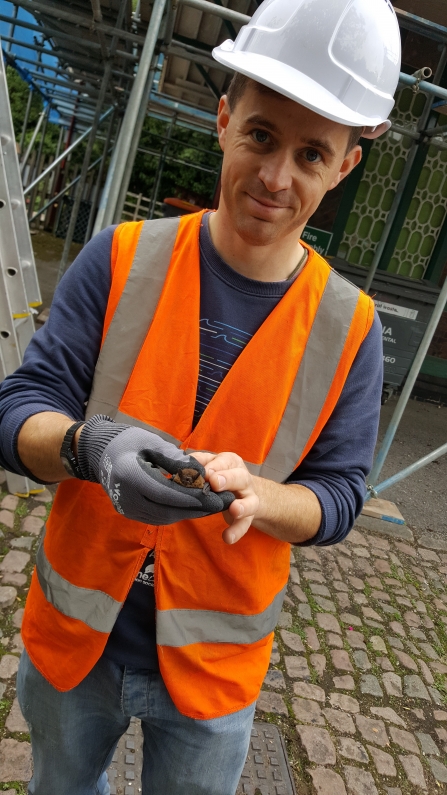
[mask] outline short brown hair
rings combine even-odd
[[[226,93],[230,112],[234,112],[236,106],[245,92],[247,87],[250,83],[254,84],[259,92],[265,94],[270,93],[277,94],[280,96],[284,96],[266,86],[239,72],[235,72]],[[346,153],[352,150],[357,144],[363,132],[364,127],[349,127],[350,131]]]

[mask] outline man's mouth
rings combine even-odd
[[[285,205],[275,203],[268,199],[264,198],[260,198],[256,197],[251,194],[247,193],[248,196],[254,203],[268,212],[270,211],[272,212],[276,210],[280,210],[287,209]]]

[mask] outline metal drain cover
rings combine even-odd
[[[258,722],[253,725],[247,758],[236,795],[296,795],[293,778],[288,761],[283,738],[275,725]],[[143,741],[140,722],[133,718],[128,730],[119,742],[111,765],[108,770],[111,795],[139,795],[141,790],[142,748]]]
[[[284,741],[277,727],[267,723],[255,722],[252,729],[249,750],[236,795],[296,795],[292,773],[288,761]]]

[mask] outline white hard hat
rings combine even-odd
[[[391,125],[387,118],[394,105],[394,95],[399,78],[401,49],[399,26],[390,0],[264,0],[247,25],[242,27],[235,41],[227,40],[212,51],[216,60],[290,98],[331,120],[351,126],[368,128],[362,133],[366,137],[377,137]]]

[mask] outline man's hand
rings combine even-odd
[[[100,483],[108,495],[116,511],[130,519],[153,525],[168,525],[187,519],[197,519],[224,511],[234,499],[233,495],[223,489],[217,495],[208,488],[185,487],[163,473],[167,472],[174,476],[182,470],[197,469],[197,475],[205,476],[205,472],[200,463],[168,441],[145,429],[115,422],[105,415],[94,415],[84,425],[79,438],[77,447],[79,467],[85,479]]]
[[[245,535],[252,523],[259,509],[260,500],[255,488],[254,479],[240,457],[233,453],[222,453],[216,456],[208,453],[194,453],[194,457],[205,467],[207,478],[213,491],[217,492],[228,490],[235,494],[236,498],[224,513],[225,519],[230,526],[223,532],[223,539],[227,544],[232,544],[238,541]]]
[[[190,518],[199,518],[224,511],[235,497],[221,488],[219,494],[199,488],[187,488],[172,479],[166,478],[159,467],[173,475],[194,466],[201,467],[193,458],[157,435],[137,427],[119,424],[97,415],[89,420],[77,431],[73,441],[73,451],[77,456],[81,471],[85,479],[102,484],[116,510],[128,518],[150,524],[168,524]],[[23,425],[18,438],[18,450],[21,461],[37,480],[49,483],[65,481],[71,477],[63,467],[60,457],[60,449],[64,435],[73,422],[68,416],[54,412],[41,412],[29,418]],[[199,474],[206,475],[203,469]]]
[[[290,543],[299,543],[314,537],[319,529],[322,517],[320,503],[314,493],[305,487],[297,484],[280,484],[251,474],[242,459],[235,453],[225,452],[217,455],[194,451],[194,456],[204,467],[212,489],[216,492],[227,490],[235,494],[236,498],[223,515],[229,526],[223,533],[223,540],[228,544],[236,543],[246,534],[251,525],[271,536]]]

